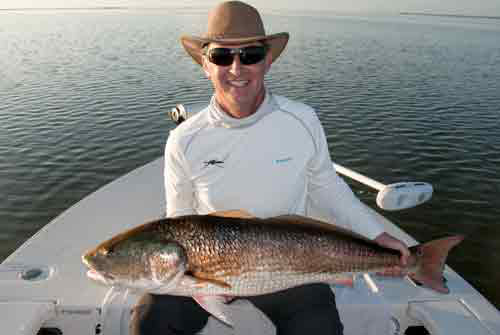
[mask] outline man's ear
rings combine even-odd
[[[264,74],[268,74],[267,73],[269,70],[271,66],[272,60],[272,56],[270,52],[269,51],[266,55],[265,62],[265,67]]]
[[[202,57],[202,64],[203,70],[207,78],[210,79],[210,72],[208,66],[206,57]]]

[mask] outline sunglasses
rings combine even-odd
[[[266,57],[268,47],[264,46],[247,46],[249,47],[237,48],[227,48],[219,47],[210,49],[204,53],[208,58],[210,62],[219,66],[228,66],[232,64],[234,60],[235,55],[238,54],[240,59],[240,62],[244,65],[252,65],[260,62]]]

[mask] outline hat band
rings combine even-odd
[[[207,34],[204,38],[208,40],[221,40],[219,41],[228,40],[239,40],[260,39],[264,39],[268,37],[265,35],[251,35],[247,36],[235,35],[222,34],[216,35],[217,34],[211,35]]]

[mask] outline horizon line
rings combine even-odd
[[[500,16],[494,16],[474,15],[456,14],[436,13],[416,12],[400,12],[400,15],[411,16],[413,15],[418,16],[427,16],[444,17],[465,18],[472,18],[491,19],[500,19]]]

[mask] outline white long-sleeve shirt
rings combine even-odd
[[[357,199],[344,181],[336,174],[330,156],[323,128],[313,109],[303,104],[268,93],[257,112],[243,119],[233,118],[221,110],[213,97],[209,106],[171,131],[165,148],[165,182],[168,217],[192,214],[205,214],[217,211],[242,209],[258,217],[268,217],[289,214],[297,214],[320,218],[373,239],[383,232],[383,228],[361,202]]]

